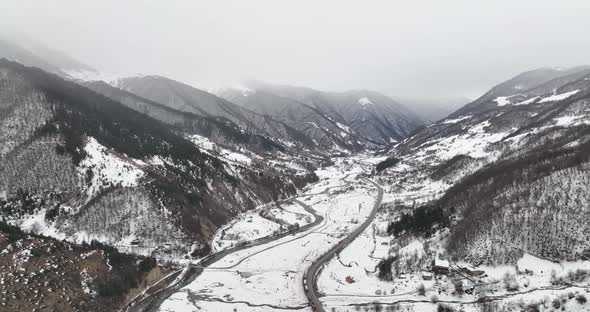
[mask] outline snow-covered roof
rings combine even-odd
[[[437,259],[439,258],[435,259],[434,266],[437,267],[443,267],[448,268],[449,266],[449,262],[447,260]]]

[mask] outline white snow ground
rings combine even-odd
[[[360,165],[351,161],[338,161],[337,165],[317,172],[320,178],[319,182],[305,189],[298,199],[310,206],[325,218],[321,224],[305,232],[285,237],[271,243],[241,250],[226,257],[209,267],[192,283],[167,299],[160,307],[160,311],[233,311],[234,308],[240,311],[273,311],[279,308],[300,308],[307,311],[307,299],[303,291],[302,282],[304,271],[317,258],[356,227],[369,216],[375,200],[376,190],[373,185],[358,177],[363,171]],[[243,239],[251,239],[271,232],[277,227],[255,217],[257,213],[251,212],[232,223],[228,228],[224,228],[225,236],[229,233],[252,233],[254,228],[259,232],[255,235],[245,234]],[[232,245],[226,242],[218,243],[222,235],[218,233],[213,243],[218,249]],[[302,213],[295,205],[285,205],[283,210]]]
[[[319,182],[305,188],[298,199],[310,206],[325,217],[325,221],[316,228],[269,243],[236,252],[207,268],[202,275],[170,297],[160,306],[160,311],[273,311],[287,309],[310,311],[302,286],[304,270],[318,257],[356,227],[369,213],[376,193],[373,187],[358,177],[363,172],[368,172],[378,160],[361,155],[338,160],[336,166],[318,171]],[[424,267],[426,253],[442,249],[449,230],[439,231],[429,242],[416,240],[400,242],[385,234],[387,225],[397,212],[388,208],[380,211],[375,221],[339,255],[325,266],[318,279],[318,290],[325,295],[321,299],[327,311],[358,311],[370,306],[397,304],[404,311],[437,311],[439,302],[450,304],[458,311],[481,311],[481,306],[476,303],[481,294],[477,291],[459,296],[455,292],[453,281],[444,275],[429,280],[422,270],[408,271],[391,281],[382,281],[377,278],[376,265],[398,247],[400,257],[409,263],[421,263],[420,267]],[[589,311],[590,304],[580,305],[570,294],[586,294],[588,287],[575,285],[565,287],[552,285],[552,280],[567,277],[578,269],[590,270],[590,261],[571,263],[554,263],[526,254],[515,266],[477,267],[487,275],[480,280],[488,284],[487,295],[497,297],[503,306],[509,310],[521,310],[523,305],[545,301],[549,308],[553,299],[564,300],[562,304],[566,311]],[[433,160],[430,155],[417,152],[410,158],[404,159],[378,179],[404,180],[403,185],[389,184],[383,200],[409,206],[435,199],[451,186],[452,182],[436,181],[412,169],[426,160]],[[250,240],[269,235],[281,226],[259,216],[263,209],[274,211],[274,215],[290,223],[297,220],[296,215],[306,212],[297,204],[284,204],[283,211],[273,206],[263,207],[240,216],[215,236],[214,243],[216,251],[232,246],[242,240]],[[452,141],[433,142],[429,147],[435,156],[434,161],[444,161],[454,154],[465,153],[488,161],[496,156],[485,148],[506,134],[486,133],[487,121],[472,127]],[[518,291],[508,291],[502,281],[507,273],[514,278]],[[572,123],[578,119],[573,117],[569,119],[556,120],[557,123]],[[417,289],[424,284],[425,296],[420,296]],[[451,267],[467,266],[467,264],[450,262]],[[479,140],[480,145],[473,144],[472,140]],[[471,171],[483,164],[477,163]]]

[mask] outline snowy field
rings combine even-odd
[[[471,267],[465,263],[447,262],[452,272],[481,272],[475,275],[435,275],[430,270],[432,260],[442,254],[444,259],[444,248],[449,232],[443,229],[424,241],[416,239],[397,240],[386,234],[388,223],[401,213],[394,207],[422,204],[438,198],[453,185],[453,181],[434,180],[419,169],[428,160],[433,161],[431,155],[416,153],[404,159],[388,170],[388,175],[377,178],[377,182],[387,186],[383,201],[389,204],[382,207],[373,223],[354,241],[336,257],[330,260],[320,273],[317,284],[325,310],[330,311],[386,311],[394,309],[401,311],[437,311],[446,304],[457,311],[481,311],[485,308],[504,307],[507,311],[522,310],[533,303],[548,308],[540,311],[557,311],[556,305],[565,311],[588,311],[589,305],[581,304],[578,298],[589,296],[587,283],[573,283],[590,269],[590,261],[571,263],[553,263],[526,253],[515,266],[489,266]],[[337,165],[317,171],[320,181],[304,188],[301,194],[285,200],[278,205],[272,203],[242,214],[218,232],[212,245],[218,251],[281,232],[289,224],[306,225],[316,220],[301,204],[307,205],[325,218],[320,224],[306,231],[280,238],[269,243],[239,250],[208,267],[194,281],[171,296],[160,307],[160,311],[267,311],[286,310],[311,311],[303,287],[303,274],[312,262],[352,231],[369,216],[377,191],[363,176],[380,160],[362,155],[338,160]],[[391,281],[379,280],[377,265],[392,254],[394,250],[404,264]],[[431,148],[435,149],[435,164],[449,158],[460,143],[436,142]],[[462,140],[489,139],[484,145],[491,144],[499,137],[482,132],[485,122],[473,127]],[[482,145],[467,153],[483,160],[464,170],[473,171],[495,157]],[[484,305],[480,304],[483,297],[490,301]],[[456,176],[467,174],[459,171]]]
[[[319,182],[306,188],[297,198],[324,217],[323,223],[307,231],[287,236],[267,244],[241,250],[231,254],[207,268],[196,280],[167,299],[160,307],[160,311],[272,311],[278,309],[293,309],[309,310],[308,301],[303,290],[303,275],[306,268],[322,254],[352,231],[368,217],[373,207],[377,191],[373,185],[357,176],[363,172],[362,167],[351,160],[316,172],[320,178]],[[259,211],[252,211],[237,219],[224,229],[225,237],[229,233],[258,233],[254,235],[246,234],[241,239],[250,239],[272,233],[277,226],[257,217]],[[283,219],[290,222],[297,221],[293,216],[306,213],[300,205],[291,204],[282,206],[285,215],[292,215]],[[223,235],[217,233],[214,244],[218,248],[231,245],[226,242],[218,244]]]
[[[434,275],[431,270],[432,261],[446,252],[444,247],[448,238],[448,230],[439,231],[433,237],[423,241],[405,238],[399,240],[385,234],[387,225],[401,213],[395,207],[414,207],[437,199],[459,179],[498,157],[497,153],[490,151],[487,147],[504,137],[507,133],[487,133],[488,122],[484,121],[471,127],[463,134],[424,143],[424,147],[406,155],[384,175],[379,176],[376,181],[385,186],[384,203],[389,205],[380,211],[372,225],[336,258],[332,259],[321,273],[318,282],[318,290],[324,295],[321,299],[326,311],[387,311],[391,309],[413,311],[439,311],[440,305],[447,305],[458,311],[481,311],[487,308],[504,308],[508,311],[522,311],[530,305],[539,306],[542,311],[590,311],[590,304],[582,304],[583,298],[590,297],[588,280],[590,261],[571,263],[554,263],[525,253],[515,266],[489,266],[471,267],[466,264],[450,261],[449,268],[454,274]],[[434,180],[424,168],[434,167],[459,154],[468,155],[476,159],[472,165],[443,180]],[[390,281],[379,280],[377,267],[379,263],[391,255],[398,255],[401,266]],[[574,116],[555,119],[557,124],[572,124],[581,118]],[[483,297],[490,301],[484,305],[479,302]],[[459,120],[449,120],[442,123],[454,123]],[[456,119],[469,119],[467,115]],[[471,273],[455,274],[464,271]],[[477,272],[474,276],[468,275]]]

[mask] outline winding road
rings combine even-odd
[[[364,231],[371,224],[375,217],[383,197],[383,191],[380,185],[373,181],[369,180],[368,181],[376,186],[378,190],[378,195],[373,208],[369,217],[354,231],[314,262],[304,274],[303,285],[305,293],[309,301],[313,311],[325,311],[319,298],[320,296],[317,289],[317,279],[324,265],[334,256],[342,251]]]
[[[248,256],[229,266],[223,267],[212,267],[212,265],[229,255],[239,251],[270,243],[287,236],[304,232],[321,224],[326,219],[308,205],[296,199],[296,198],[328,193],[332,187],[328,187],[322,192],[310,194],[301,194],[285,200],[281,202],[293,201],[302,206],[304,210],[314,216],[314,221],[300,227],[296,230],[273,236],[264,237],[251,241],[247,244],[233,247],[211,254],[200,261],[176,272],[176,279],[165,287],[145,296],[138,296],[121,309],[121,311],[132,312],[156,312],[164,301],[177,291],[191,283],[203,273],[204,269],[227,269],[235,267],[247,259],[253,256],[270,249],[302,238],[315,232],[309,233],[278,244],[272,245]],[[316,287],[316,280],[323,265],[333,256],[341,251],[347,246],[369,226],[375,217],[383,195],[382,188],[375,182],[367,180],[378,188],[378,195],[371,214],[363,224],[318,259],[312,265],[304,274],[304,286],[306,295],[315,311],[324,311],[320,302]],[[350,173],[340,179],[347,184],[352,183],[346,180]],[[149,289],[145,293],[149,293]]]
[[[174,293],[191,283],[202,273],[204,269],[219,261],[228,255],[243,250],[273,242],[284,237],[306,231],[321,224],[324,220],[324,217],[316,212],[313,208],[298,200],[296,198],[316,195],[328,193],[330,189],[342,186],[335,186],[327,188],[319,193],[300,194],[280,202],[287,202],[292,200],[303,207],[303,209],[314,216],[314,221],[308,224],[301,226],[297,230],[283,233],[273,236],[268,236],[253,240],[246,244],[225,249],[205,257],[199,263],[190,265],[184,269],[176,272],[176,279],[166,287],[157,290],[146,296],[137,296],[120,309],[120,311],[131,312],[156,312],[164,301]],[[349,173],[340,179],[346,183],[351,183],[345,179],[351,175]],[[234,267],[246,259],[242,259],[230,267]],[[158,285],[153,285],[144,292],[144,294],[149,293],[149,289]],[[277,246],[273,245],[268,248],[264,249],[264,251]],[[290,242],[298,238],[287,241]]]
[[[157,311],[162,302],[180,289],[191,283],[202,273],[204,269],[219,261],[228,255],[246,249],[270,243],[281,238],[303,232],[318,225],[323,222],[324,217],[320,215],[311,207],[297,200],[293,200],[300,205],[309,213],[315,217],[314,221],[299,228],[295,231],[285,232],[278,235],[265,237],[254,240],[244,245],[228,248],[203,258],[198,264],[192,264],[182,272],[179,278],[165,288],[158,291],[146,297],[132,301],[122,310],[132,312],[153,312]],[[215,269],[225,269],[234,267],[255,254],[253,254],[230,266]],[[258,253],[276,247],[274,245],[257,252]]]

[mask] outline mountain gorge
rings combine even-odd
[[[145,77],[135,77],[119,79],[116,86],[121,89],[158,103],[162,103],[169,108],[203,117],[213,117],[225,119],[247,132],[258,134],[274,139],[280,144],[294,144],[309,150],[316,149],[315,143],[302,133],[271,117],[253,112],[212,94],[168,78],[157,76],[147,76]]]
[[[185,253],[190,251],[190,242],[199,241],[204,245],[217,228],[238,212],[292,193],[315,176],[301,166],[296,170],[289,168],[271,167],[255,159],[226,160],[201,148],[188,138],[178,135],[162,124],[121,104],[76,84],[44,72],[2,60],[2,139],[1,192],[6,198],[3,202],[3,217],[35,231],[77,241],[97,239],[110,244],[121,242],[125,245],[138,238],[143,239],[146,253],[156,249],[165,242]]]
[[[318,91],[309,88],[271,85],[259,82],[251,82],[243,89],[226,89],[219,92],[221,96],[246,108],[281,120],[319,140],[329,140],[329,144],[333,143],[349,147],[357,151],[367,146],[376,147],[390,144],[401,140],[423,124],[420,118],[390,98],[376,92],[368,91],[352,91],[339,93]]]
[[[431,123],[387,95],[367,90],[334,92],[248,80],[242,87],[209,92],[158,74],[95,80],[103,74],[63,53],[34,44],[21,44],[0,40],[0,274],[0,303],[13,311],[41,306],[70,311],[279,310],[351,311],[391,309],[453,311],[525,311],[531,303],[556,309],[554,299],[563,307],[588,308],[578,297],[590,288],[590,191],[590,66],[565,69],[543,68],[525,72],[497,85],[477,99],[448,114],[447,109],[432,113]],[[548,299],[542,304],[536,301],[542,292]]]

